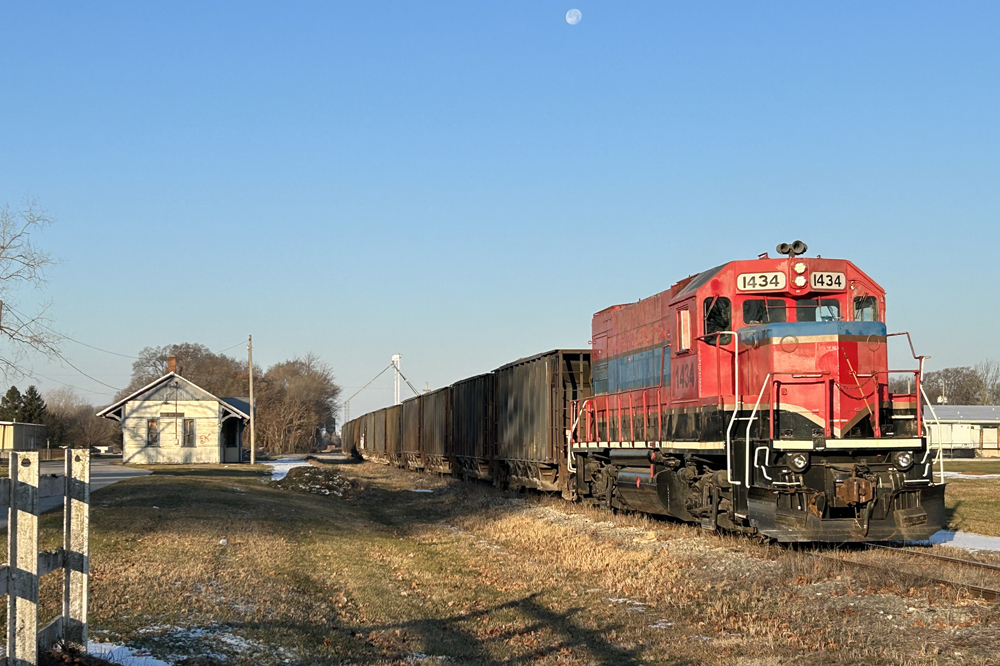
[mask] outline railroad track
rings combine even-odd
[[[897,547],[878,544],[868,544],[868,548],[875,548],[899,552],[926,559],[930,559],[982,569],[996,571],[1000,572],[1000,565],[981,562],[973,560],[968,560],[915,550],[902,546]]]
[[[855,560],[829,555],[818,554],[812,556],[823,560],[835,563],[843,567],[853,567],[876,571],[893,577],[963,589],[971,595],[990,601],[994,601],[1000,598],[1000,589],[978,585],[900,569],[888,564],[861,562]],[[868,544],[869,549],[883,549],[922,559],[939,561],[954,565],[990,571],[1000,572],[1000,566],[992,564],[912,550],[904,547],[896,547],[873,544]]]

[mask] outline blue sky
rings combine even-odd
[[[592,312],[661,291],[691,273],[801,237],[814,253],[851,259],[888,289],[890,330],[909,330],[934,369],[1000,355],[991,332],[999,322],[992,295],[1000,277],[1000,3],[690,3],[686,2],[564,3],[538,1],[498,3],[3,3],[0,42],[0,202],[35,196],[58,221],[40,240],[60,261],[44,294],[24,293],[20,309],[49,297],[56,327],[83,342],[130,355],[147,346],[191,340],[221,350],[254,333],[256,360],[265,365],[313,350],[331,364],[349,395],[402,352],[404,371],[417,386],[438,387],[548,348],[587,346]],[[114,387],[127,383],[131,361],[67,342],[62,351],[76,366]],[[111,391],[65,367],[31,359],[34,372],[82,388],[97,403]],[[391,400],[387,375],[351,405],[355,415]],[[575,6],[584,18],[574,27],[563,18]]]

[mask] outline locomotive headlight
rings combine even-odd
[[[898,451],[893,454],[892,459],[894,466],[901,471],[906,471],[913,465],[914,459],[913,453],[909,451]]]
[[[809,452],[796,452],[791,454],[786,457],[786,463],[792,471],[799,473],[804,472],[808,467],[810,463],[810,459]]]
[[[800,288],[805,286],[807,281],[805,275],[799,275],[794,278],[793,282],[795,286]]]
[[[802,275],[806,270],[806,264],[803,262],[797,262],[793,267],[794,273]]]

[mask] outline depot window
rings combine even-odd
[[[184,419],[183,428],[183,447],[195,447],[195,419]]]
[[[744,302],[742,307],[743,319],[744,324],[749,325],[753,325],[769,323],[782,323],[787,321],[787,310],[785,302],[779,299],[749,299]]]
[[[731,330],[731,304],[730,299],[723,297],[713,297],[704,300],[704,324],[705,342],[710,345],[727,344],[731,342],[731,335],[710,335],[717,332]]]
[[[146,446],[159,446],[159,419],[147,419],[147,423]]]
[[[838,321],[841,319],[840,312],[840,303],[835,299],[804,299],[796,302],[796,318],[798,322],[825,322]]]
[[[878,302],[877,298],[873,296],[854,297],[854,321],[865,321],[872,322],[879,321]]]

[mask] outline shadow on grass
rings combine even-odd
[[[196,469],[189,467],[176,467],[168,466],[158,467],[151,466],[142,468],[151,470],[153,476],[159,477],[166,476],[178,476],[198,478],[261,478],[265,473],[258,469],[243,467]]]
[[[322,466],[327,465],[353,465],[365,462],[364,460],[360,458],[343,456],[333,457],[322,457],[309,455],[304,459],[307,461],[314,461]]]
[[[959,511],[965,503],[963,500],[956,500],[953,506],[945,508],[946,528],[956,529],[957,517]]]
[[[608,634],[619,627],[615,625],[604,625],[598,630],[580,626],[572,617],[583,609],[574,608],[562,613],[551,610],[538,600],[539,592],[522,598],[480,610],[445,617],[338,628],[341,632],[364,644],[358,650],[369,654],[352,654],[350,660],[354,664],[410,663],[416,656],[443,657],[452,662],[492,666],[533,663],[550,655],[573,651],[578,656],[586,652],[591,663],[608,664],[635,664],[640,655],[637,649],[625,649],[606,640]],[[517,612],[530,621],[521,626],[491,633],[486,640],[478,638],[461,626],[505,611]],[[556,636],[539,642],[547,643],[534,648],[530,645],[534,632],[551,631]],[[275,624],[246,623],[238,626],[243,629],[275,631]],[[293,625],[284,627],[305,633],[322,627]],[[661,662],[677,666],[685,666],[695,663],[685,660]],[[513,645],[520,635],[525,637],[520,649]],[[378,653],[370,653],[373,646]]]

